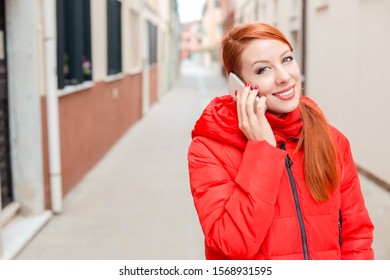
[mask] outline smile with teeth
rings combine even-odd
[[[277,94],[273,94],[274,96],[281,97],[285,97],[291,95],[293,92],[294,88],[291,88],[291,89],[285,92]]]

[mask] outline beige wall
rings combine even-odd
[[[100,0],[96,1],[91,1],[91,40],[93,68],[93,81],[99,81],[105,78],[107,74],[107,44],[103,43],[107,41],[107,37],[106,33],[107,27],[107,22],[106,1]]]
[[[140,1],[128,1],[122,1],[122,28],[123,66],[123,70],[125,73],[132,74],[141,72],[142,63],[141,54],[141,40],[145,40],[142,36],[141,28],[140,5]]]
[[[314,1],[309,1],[308,11],[307,54],[307,93],[317,101],[325,111],[329,120],[333,123],[349,138],[356,162],[362,167],[388,183],[390,183],[390,167],[388,163],[390,156],[390,148],[387,143],[390,136],[389,113],[390,96],[388,87],[390,58],[389,50],[390,38],[390,33],[385,31],[390,24],[390,1],[346,0],[347,1],[327,0],[328,6],[317,8]]]

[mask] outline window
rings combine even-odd
[[[121,2],[117,0],[107,0],[107,49],[108,53],[107,74],[109,75],[116,74],[122,71],[121,35]]]
[[[149,53],[149,65],[152,65],[157,63],[157,26],[151,22],[149,21],[147,21],[148,25],[149,47],[148,45]]]
[[[91,39],[90,0],[57,0],[57,49],[58,81],[58,88],[61,89],[68,85],[75,85],[92,79]]]

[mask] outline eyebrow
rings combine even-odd
[[[270,62],[267,60],[258,60],[254,62],[253,62],[251,66],[251,68],[254,64],[259,63]],[[292,51],[289,49],[287,50],[283,53],[282,54],[280,57],[282,57],[287,53]]]

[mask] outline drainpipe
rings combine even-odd
[[[48,137],[49,169],[51,201],[51,206],[53,213],[57,214],[62,212],[62,183],[61,166],[59,120],[58,98],[57,91],[57,64],[56,41],[56,0],[44,0],[43,3],[44,25],[44,46],[45,54],[46,98]]]
[[[303,78],[302,81],[302,88],[305,88],[306,80],[306,56],[307,28],[307,21],[306,23],[307,17],[307,5],[306,0],[302,0],[302,57],[301,74]],[[303,91],[303,95],[305,95],[305,91]]]

